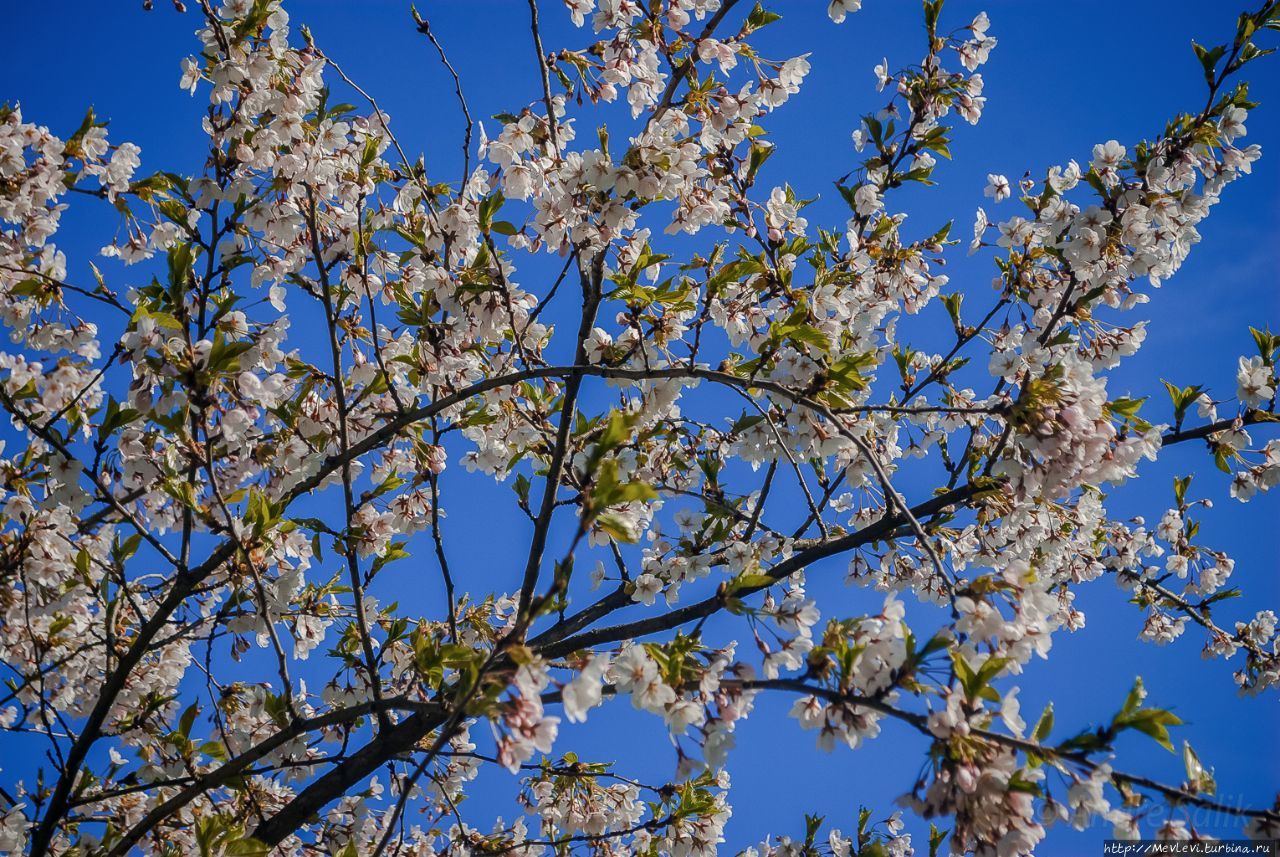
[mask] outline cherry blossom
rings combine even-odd
[[[0,355],[0,402],[13,431],[0,446],[0,651],[8,674],[0,726],[48,754],[0,793],[0,851],[19,853],[643,854],[714,855],[731,837],[730,759],[761,695],[776,695],[823,752],[851,753],[898,723],[919,755],[898,774],[901,812],[868,808],[838,828],[813,817],[746,850],[751,855],[933,853],[1028,856],[1058,827],[1108,823],[1118,836],[1202,837],[1179,807],[1209,808],[1252,837],[1278,836],[1280,808],[1222,802],[1165,689],[1136,684],[1103,723],[1055,725],[1052,706],[1037,715],[1020,695],[1026,672],[1063,657],[1062,638],[1086,626],[1084,591],[1131,605],[1133,644],[1223,662],[1221,691],[1263,695],[1280,689],[1280,625],[1273,606],[1233,600],[1238,565],[1200,518],[1214,502],[1259,501],[1280,483],[1280,440],[1274,437],[1280,335],[1252,328],[1220,359],[1234,390],[1171,377],[1139,399],[1119,379],[1148,336],[1148,301],[1178,301],[1178,274],[1206,219],[1257,160],[1243,75],[1280,23],[1280,3],[1243,15],[1230,45],[1196,51],[1208,86],[1150,140],[1107,140],[1063,163],[1016,165],[1018,209],[1002,219],[978,207],[966,250],[994,272],[976,286],[951,273],[952,228],[903,209],[902,189],[948,171],[952,143],[987,107],[982,67],[998,46],[987,13],[956,20],[940,0],[925,3],[923,56],[858,72],[877,107],[848,121],[854,148],[827,215],[810,189],[773,172],[775,111],[793,110],[819,55],[770,56],[758,34],[793,10],[726,0],[576,0],[528,5],[530,101],[478,122],[432,23],[415,10],[412,24],[454,83],[430,109],[456,108],[467,125],[460,172],[400,135],[400,125],[277,0],[226,0],[181,13],[199,31],[169,68],[205,113],[190,135],[208,145],[202,168],[183,175],[90,110],[79,129],[50,130],[15,106],[0,110],[0,318],[11,343]],[[625,697],[671,755],[658,783],[573,750],[576,723],[606,723]],[[501,493],[528,529],[513,535],[518,564],[485,568],[449,528],[463,514],[498,520],[463,484]],[[1158,459],[1223,471],[1219,482],[1180,474],[1169,499],[1122,518],[1110,496]],[[84,206],[115,219],[93,261],[65,257],[58,230]],[[1185,782],[1152,779],[1128,734],[1170,749],[1184,740]],[[514,799],[501,815],[468,800],[482,774]],[[570,44],[544,44],[540,13],[579,27]],[[991,172],[983,196],[1001,204],[1016,184]],[[861,0],[831,0],[830,21],[848,21]],[[850,598],[825,595],[842,567]]]

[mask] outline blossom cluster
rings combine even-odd
[[[1204,631],[1203,656],[1230,662],[1240,692],[1264,695],[1280,688],[1280,622],[1265,604],[1230,612],[1236,561],[1203,542],[1198,515],[1214,501],[1178,478],[1171,507],[1121,520],[1107,495],[1184,442],[1206,446],[1229,502],[1254,500],[1280,483],[1280,440],[1273,439],[1280,336],[1254,329],[1255,354],[1230,355],[1234,390],[1166,384],[1170,407],[1120,395],[1112,378],[1148,335],[1141,309],[1179,271],[1229,184],[1248,175],[1262,150],[1245,142],[1251,101],[1233,76],[1262,53],[1255,39],[1280,27],[1280,3],[1243,15],[1231,46],[1199,51],[1211,97],[1148,143],[1111,141],[1016,182],[992,172],[967,250],[994,260],[992,290],[965,289],[946,273],[950,226],[921,236],[896,207],[898,187],[934,184],[958,123],[977,124],[987,104],[982,69],[998,45],[985,12],[952,25],[941,0],[924,3],[927,46],[918,62],[872,70],[881,108],[854,119],[836,222],[769,167],[771,115],[793,105],[817,56],[764,57],[756,35],[781,16],[731,0],[565,0],[563,11],[590,44],[544,51],[536,3],[530,4],[539,98],[473,124],[460,77],[454,90],[469,128],[461,178],[452,183],[397,136],[398,126],[275,0],[200,3],[196,54],[181,61],[180,87],[199,98],[208,162],[195,174],[158,171],[92,113],[64,140],[10,107],[0,111],[0,320],[13,346],[0,354],[0,402],[17,441],[0,446],[0,651],[7,674],[0,726],[49,749],[53,764],[0,789],[0,851],[45,854],[209,853],[714,855],[728,839],[736,732],[763,693],[791,696],[790,716],[826,751],[856,750],[894,720],[917,732],[926,765],[902,780],[902,808],[948,829],[954,853],[1030,855],[1056,824],[1108,823],[1126,839],[1157,815],[1162,838],[1203,836],[1177,809],[1192,803],[1230,813],[1250,836],[1277,836],[1280,808],[1218,805],[1212,774],[1186,744],[1187,782],[1167,785],[1126,772],[1115,739],[1137,731],[1169,749],[1178,718],[1136,686],[1111,721],[1063,738],[1049,707],[1030,728],[1020,712],[1019,679],[1087,621],[1077,593],[1108,576],[1139,609],[1133,636],[1173,651],[1190,628]],[[670,780],[654,784],[566,749],[578,724],[604,722],[628,702],[673,752]],[[765,838],[749,855],[919,854],[924,831],[865,809],[852,826]],[[486,568],[449,536],[448,514],[487,516],[464,487],[497,482],[527,524],[512,567]],[[71,263],[55,243],[72,203],[107,206],[120,226],[94,263]],[[512,812],[487,817],[468,800],[481,776],[512,784]],[[847,566],[848,598],[828,598],[828,561]],[[861,0],[830,0],[829,19],[844,22]],[[429,22],[415,14],[419,32],[454,72]]]

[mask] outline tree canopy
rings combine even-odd
[[[792,185],[767,183],[771,118],[804,85],[809,59],[764,57],[752,42],[787,6],[722,0],[510,2],[529,22],[528,66],[542,97],[481,122],[438,34],[416,8],[404,18],[454,83],[431,107],[463,116],[462,175],[442,175],[277,0],[201,0],[185,13],[200,30],[179,85],[205,100],[206,161],[196,174],[169,172],[90,111],[79,128],[52,131],[11,104],[0,112],[0,404],[13,426],[0,453],[1,727],[25,735],[46,757],[0,791],[0,850],[37,855],[715,854],[732,810],[727,773],[736,727],[763,694],[783,696],[821,749],[850,752],[896,721],[914,734],[901,809],[929,825],[914,841],[894,807],[870,807],[842,831],[813,816],[755,848],[760,855],[1030,854],[1058,826],[1104,823],[1122,839],[1156,816],[1165,839],[1200,835],[1168,808],[1202,807],[1232,818],[1243,835],[1280,839],[1280,808],[1223,801],[1176,714],[1137,683],[1106,723],[1055,723],[1054,710],[1020,711],[1019,675],[1085,620],[1074,598],[1083,587],[1120,585],[1143,642],[1197,638],[1246,695],[1280,688],[1280,639],[1274,610],[1255,604],[1241,622],[1218,619],[1218,604],[1237,597],[1231,556],[1201,542],[1197,509],[1216,499],[1185,475],[1148,521],[1109,513],[1106,493],[1176,445],[1200,446],[1204,465],[1231,474],[1228,502],[1246,502],[1280,483],[1276,404],[1279,339],[1260,319],[1231,391],[1163,382],[1163,400],[1120,397],[1107,381],[1143,344],[1147,300],[1178,301],[1175,277],[1212,209],[1261,154],[1244,140],[1251,103],[1244,75],[1280,27],[1280,2],[1241,14],[1227,42],[1194,48],[1207,87],[1147,140],[1099,142],[1088,155],[1015,180],[993,174],[973,225],[907,223],[894,198],[904,185],[928,186],[985,105],[980,69],[996,45],[987,16],[956,21],[941,0],[925,0],[918,60],[874,69],[884,108],[851,121],[853,163],[836,184],[846,219],[819,226]],[[675,747],[667,782],[646,782],[560,738],[560,725],[597,718],[610,697],[628,698]],[[448,480],[458,470],[501,483],[526,525],[495,537],[520,545],[517,568],[476,568],[446,518],[490,514]],[[118,222],[97,263],[68,259],[58,247],[60,219],[70,206],[107,206]],[[1115,747],[1130,732],[1183,754],[1186,780],[1162,783]],[[463,799],[487,768],[509,770],[510,810],[485,818]],[[952,283],[945,258],[967,252],[989,258],[994,282]],[[840,570],[873,601],[817,597],[807,579]],[[544,45],[539,15],[569,14],[585,47]],[[861,0],[832,0],[835,25],[857,12]],[[551,257],[558,277],[526,276]]]

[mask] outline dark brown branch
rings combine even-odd
[[[553,99],[551,95],[548,64],[540,33],[537,0],[528,0],[532,35],[536,52],[547,115],[548,130],[553,151],[553,156],[556,160],[560,160],[560,150],[558,142],[557,125]]]
[[[465,187],[470,175],[470,148],[474,125],[462,87],[460,77],[448,58],[441,44],[432,31],[428,20],[422,17],[412,5],[411,10],[418,31],[426,36],[437,52],[442,63],[453,79],[455,91],[466,125],[462,146],[463,158],[463,166],[459,192]]]

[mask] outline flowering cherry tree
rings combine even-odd
[[[1178,443],[1197,446],[1232,478],[1229,501],[1245,502],[1280,483],[1280,440],[1273,436],[1280,336],[1256,329],[1231,391],[1169,384],[1167,401],[1116,398],[1107,378],[1144,340],[1143,306],[1191,252],[1199,224],[1261,152],[1243,141],[1251,103],[1241,74],[1280,25],[1280,2],[1243,14],[1223,45],[1195,48],[1208,87],[1147,141],[1111,141],[1017,181],[992,174],[969,240],[906,226],[894,190],[930,179],[984,106],[981,67],[996,44],[986,16],[953,22],[940,0],[925,0],[919,60],[873,69],[885,108],[854,121],[851,171],[838,182],[848,220],[812,225],[794,189],[757,182],[771,153],[770,118],[803,86],[808,60],[761,56],[751,39],[780,15],[732,0],[528,0],[529,58],[542,97],[486,124],[471,119],[463,78],[444,94],[466,119],[462,176],[442,176],[276,0],[199,0],[194,55],[182,61],[181,86],[206,101],[207,161],[196,175],[170,172],[89,113],[80,127],[54,132],[13,104],[0,112],[0,311],[10,341],[0,356],[0,404],[12,425],[0,459],[0,644],[6,675],[0,721],[44,755],[0,794],[0,851],[46,854],[711,854],[724,839],[735,728],[764,693],[793,699],[792,716],[824,749],[847,754],[897,720],[915,733],[919,756],[904,765],[902,810],[926,820],[933,835],[913,843],[893,807],[870,807],[843,833],[812,817],[758,847],[757,853],[1029,855],[1054,827],[1104,822],[1121,838],[1165,812],[1161,837],[1197,835],[1169,807],[1205,807],[1231,816],[1245,835],[1280,838],[1280,807],[1220,804],[1210,770],[1185,743],[1186,780],[1161,783],[1114,745],[1130,731],[1173,749],[1179,718],[1137,684],[1106,723],[1055,723],[1053,711],[1019,712],[1019,674],[1085,620],[1073,601],[1081,587],[1119,585],[1134,603],[1134,634],[1220,658],[1243,694],[1275,694],[1280,684],[1278,617],[1265,606],[1230,624],[1213,615],[1231,589],[1232,558],[1199,542],[1196,507],[1213,499],[1184,477],[1148,522],[1111,516],[1103,494]],[[558,741],[561,724],[597,718],[609,697],[628,697],[675,746],[668,782],[645,782]],[[444,518],[475,514],[444,473],[501,482],[524,518],[518,567],[476,569]],[[75,281],[56,240],[70,203],[111,208],[120,223],[86,281]],[[511,810],[485,819],[461,802],[485,769],[506,770]],[[950,284],[941,266],[963,246],[992,260],[995,289]],[[443,594],[418,611],[379,584],[410,563]],[[841,568],[873,601],[815,601],[805,579]],[[585,46],[549,48],[538,27],[553,5],[582,29]],[[406,23],[452,75],[445,48],[417,10]],[[540,256],[554,256],[558,278],[524,276]],[[856,13],[861,0],[832,0],[834,24]]]

